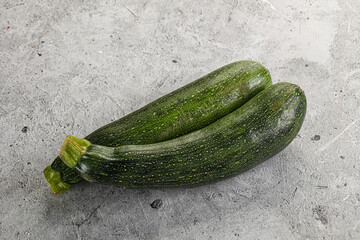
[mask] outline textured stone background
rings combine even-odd
[[[0,239],[287,239],[360,239],[360,157],[359,153],[360,129],[360,2],[356,0],[271,0],[149,1],[92,0],[86,1],[2,0],[0,4],[0,150]],[[42,170],[55,158],[66,135],[84,136],[106,123],[119,118],[225,64],[241,59],[251,59],[260,62],[269,68],[274,82],[287,81],[301,85],[308,97],[308,113],[299,137],[281,153],[252,170],[231,179],[215,184],[193,189],[163,190],[125,190],[110,186],[82,183],[60,196],[54,196],[42,175]],[[149,205],[158,198],[164,203],[160,209],[154,209]]]

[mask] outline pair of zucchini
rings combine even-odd
[[[129,115],[103,127],[83,139],[68,136],[63,145],[58,158],[44,170],[45,177],[55,193],[62,193],[75,183],[82,179],[92,182],[108,183],[133,188],[150,188],[198,185],[219,180],[241,172],[269,158],[283,149],[290,143],[300,129],[306,112],[306,101],[304,93],[298,86],[288,83],[272,84],[268,70],[260,64],[252,61],[240,61],[225,66],[153,102]]]

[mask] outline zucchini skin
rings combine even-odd
[[[146,144],[159,142],[175,138],[204,127],[235,110],[264,89],[272,85],[271,77],[269,72],[265,67],[258,63],[253,61],[238,61],[222,67],[179,89],[172,92],[162,97],[134,112],[95,131],[84,138],[92,143],[112,147],[131,144]],[[73,184],[78,182],[83,179],[72,169],[67,166],[57,157],[54,161],[51,166],[53,170],[60,173],[62,181],[69,184]]]
[[[304,92],[296,85],[288,83],[278,83],[264,90],[241,107],[211,124],[201,129],[171,140],[153,144],[141,145],[125,145],[117,147],[107,147],[88,143],[87,149],[82,156],[75,160],[75,168],[83,179],[88,181],[106,184],[113,184],[127,188],[154,188],[195,186],[217,181],[233,176],[250,168],[270,158],[285,148],[295,137],[301,128],[306,112],[306,98]]]

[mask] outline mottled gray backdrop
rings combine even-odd
[[[177,1],[91,0],[87,1],[53,0],[0,0],[0,129],[0,239],[242,239],[360,239],[360,143],[360,0],[242,0]],[[219,183],[193,189],[161,190],[125,190],[110,186],[82,183],[60,196],[54,196],[42,175],[42,170],[55,158],[66,135],[70,134],[82,137],[105,124],[119,118],[225,64],[242,59],[250,59],[261,62],[270,70],[274,82],[287,81],[300,85],[308,97],[308,111],[303,127],[298,137],[281,153],[247,173]],[[150,207],[155,199],[161,199],[163,204],[159,209]]]

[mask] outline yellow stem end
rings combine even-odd
[[[61,147],[59,155],[60,159],[68,166],[71,168],[75,168],[81,157],[85,154],[87,149],[91,144],[90,142],[84,139],[78,138],[70,135],[66,137],[64,142],[62,146]]]

